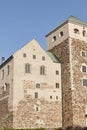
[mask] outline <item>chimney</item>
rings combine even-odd
[[[5,57],[2,57],[1,63],[4,63],[5,59]]]

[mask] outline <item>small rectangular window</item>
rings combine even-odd
[[[83,79],[83,86],[87,86],[87,79]]]
[[[58,100],[58,96],[56,96],[57,101]]]
[[[56,88],[59,88],[59,83],[56,83]]]
[[[86,72],[86,66],[82,66],[82,72]]]
[[[40,84],[38,82],[36,85],[36,88],[40,88]]]
[[[35,92],[35,98],[38,98],[38,94],[39,93]]]
[[[33,55],[33,59],[36,59],[36,55]]]
[[[56,70],[56,75],[59,75],[59,72],[60,71]]]
[[[50,99],[52,99],[52,96],[50,96]]]
[[[40,110],[39,109],[37,105],[36,107],[36,111]]]
[[[81,54],[84,58],[86,56],[86,52],[84,51],[80,52],[83,54]]]
[[[45,61],[45,56],[42,56],[42,60]]]
[[[26,53],[23,53],[23,57],[25,58],[26,57]]]

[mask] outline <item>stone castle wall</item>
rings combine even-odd
[[[47,100],[46,99],[44,95],[43,96],[42,98],[37,98],[33,97],[33,91],[35,91],[35,87],[33,87],[33,82],[28,81],[24,81],[24,97],[19,103],[17,107],[16,111],[14,111],[13,126],[13,128],[20,128],[18,129],[23,128],[21,129],[30,128],[57,128],[62,126],[62,106],[61,101],[57,100],[53,101],[53,99]],[[39,91],[44,91],[45,90],[49,88],[49,90],[49,92],[51,88],[52,89],[48,84],[45,84],[45,88],[43,85],[41,88],[38,92],[39,95]],[[32,91],[32,96],[30,93],[31,89]],[[38,111],[37,112],[36,107],[38,107]],[[47,92],[48,90],[46,91]]]
[[[62,105],[63,103],[62,110],[63,126],[69,126],[73,124],[73,119],[72,104],[72,97],[71,84],[71,80],[70,67],[70,63],[69,54],[70,56],[69,49],[69,41],[67,38],[65,41],[58,45],[54,47],[52,47],[54,48],[49,51],[53,52],[60,60],[61,62],[61,69],[62,85]]]
[[[83,41],[74,39],[72,39],[72,45],[71,43],[72,53],[72,64],[73,80],[73,89],[74,87],[72,95],[73,99],[72,102],[73,100],[72,104],[73,108],[73,124],[76,125],[87,126],[86,120],[87,120],[86,114],[87,114],[86,112],[87,110],[86,111],[87,107],[87,86],[83,86],[82,80],[84,79],[82,78],[87,79],[87,72],[85,73],[86,72],[82,72],[82,65],[83,63],[87,65],[87,43]],[[84,57],[82,57],[81,52],[84,51],[86,52],[86,56]]]
[[[87,79],[87,74],[81,71],[82,64],[85,63],[87,66],[87,53],[85,57],[82,57],[81,54],[82,50],[83,51],[87,52],[87,44],[86,42],[74,39],[73,38],[70,44],[68,40],[67,38],[67,40],[58,45],[54,47],[51,51],[56,54],[61,61],[61,65],[62,81],[62,87],[63,103],[63,114],[63,126],[78,125],[82,126],[86,126],[87,124],[87,118],[86,114],[87,104],[87,87],[82,85],[82,78]],[[72,64],[72,68],[70,68],[70,64]],[[69,58],[71,56],[71,60],[70,62]],[[69,53],[71,50],[71,54]],[[72,75],[71,73],[72,70]],[[72,78],[72,83],[71,81]],[[72,88],[73,85],[73,90]],[[70,47],[71,49],[70,51]]]
[[[12,123],[13,119],[12,113],[10,112],[9,111],[8,102],[9,98],[8,100],[9,96],[9,88],[7,88],[7,91],[2,91],[2,94],[0,94],[0,129],[3,128],[12,128],[13,127]]]

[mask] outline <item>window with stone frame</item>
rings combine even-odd
[[[26,53],[23,53],[23,57],[26,58],[27,54],[26,56]]]
[[[40,68],[40,75],[45,75],[45,66],[42,65]]]
[[[38,92],[35,92],[35,98],[38,98]]]
[[[59,88],[59,83],[56,83],[56,88]]]
[[[59,37],[63,37],[64,34],[62,30],[59,34]]]
[[[36,83],[36,88],[40,88],[40,83]]]
[[[36,59],[36,55],[33,55],[33,59]]]
[[[82,72],[85,72],[86,74],[87,68],[85,65],[84,65],[82,65]]]
[[[86,37],[87,35],[85,30],[83,30],[83,36]]]
[[[42,60],[45,61],[45,56],[42,56]]]
[[[30,73],[31,69],[30,71],[31,68],[29,67],[31,67],[29,63],[26,63],[25,66],[25,73]]]
[[[39,108],[40,107],[36,106],[36,111],[39,111]]]
[[[86,52],[85,51],[81,51],[81,56],[84,57],[86,56]]]
[[[50,99],[52,99],[52,96],[50,96]]]
[[[56,70],[56,75],[59,75],[59,72],[60,71]]]
[[[76,28],[74,28],[74,32],[75,34],[79,34],[79,30]]]
[[[52,42],[56,41],[56,36],[53,36],[52,41]]]
[[[58,100],[58,96],[56,96],[56,100]]]
[[[87,79],[83,79],[83,86],[87,86]]]

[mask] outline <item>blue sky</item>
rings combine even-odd
[[[46,40],[45,35],[51,31],[60,24],[64,21],[67,20],[65,19],[71,15],[72,15],[81,19],[85,21],[87,21],[87,0],[0,0],[0,59],[3,55],[4,56],[7,58],[16,51],[29,41],[33,39],[34,38],[38,41],[43,48],[46,49]]]

